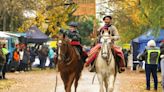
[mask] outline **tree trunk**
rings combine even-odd
[[[3,19],[3,30],[1,31],[6,31],[6,16],[4,14]]]
[[[13,28],[14,30],[13,19],[12,17],[14,16],[11,16],[10,23],[10,27],[9,31],[14,31]]]

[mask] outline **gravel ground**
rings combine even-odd
[[[54,92],[56,75],[56,73],[58,77],[58,81],[57,92],[64,92],[64,89],[63,84],[59,75],[59,73],[57,73],[53,70],[49,70],[39,71],[38,70],[36,71],[20,73],[16,74],[17,73],[8,73],[7,76],[8,80],[13,80],[16,82],[10,86],[3,89],[0,89],[0,92]],[[146,91],[145,88],[145,74],[128,70],[125,72],[117,75],[117,76],[115,84],[115,88],[114,92],[154,92],[152,88],[152,91]],[[91,73],[86,70],[88,69],[84,69],[84,70],[81,77],[77,91],[78,92],[99,92],[99,84],[96,77],[93,86],[92,83],[92,79],[94,75],[94,73]],[[160,90],[158,90],[158,92],[163,92]],[[72,86],[72,91],[73,92],[74,92],[73,89],[74,90]],[[160,77],[159,80],[160,82]]]

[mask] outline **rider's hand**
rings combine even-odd
[[[85,62],[84,66],[87,67],[90,65],[86,63]]]
[[[119,38],[119,36],[112,36],[111,39],[114,40],[118,40]]]

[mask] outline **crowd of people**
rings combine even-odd
[[[0,79],[6,79],[5,74],[7,72],[16,72],[14,73],[25,72],[31,70],[32,70],[32,64],[35,62],[36,58],[37,57],[38,57],[40,61],[40,65],[38,67],[42,69],[40,70],[44,70],[46,69],[46,65],[45,65],[48,58],[50,62],[49,64],[49,68],[52,69],[55,67],[56,55],[56,50],[50,47],[46,46],[42,46],[41,48],[29,47],[27,45],[23,44],[18,44],[16,45],[14,50],[11,52],[7,51],[9,50],[7,49],[5,44],[0,43]]]

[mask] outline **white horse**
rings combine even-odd
[[[100,92],[104,92],[104,84],[105,86],[106,92],[113,92],[114,88],[115,78],[116,78],[117,70],[115,62],[114,55],[113,55],[111,46],[112,44],[112,39],[108,31],[103,31],[102,35],[100,40],[102,44],[102,46],[97,58],[96,59],[95,63],[96,71],[98,78],[98,79],[100,86]]]

